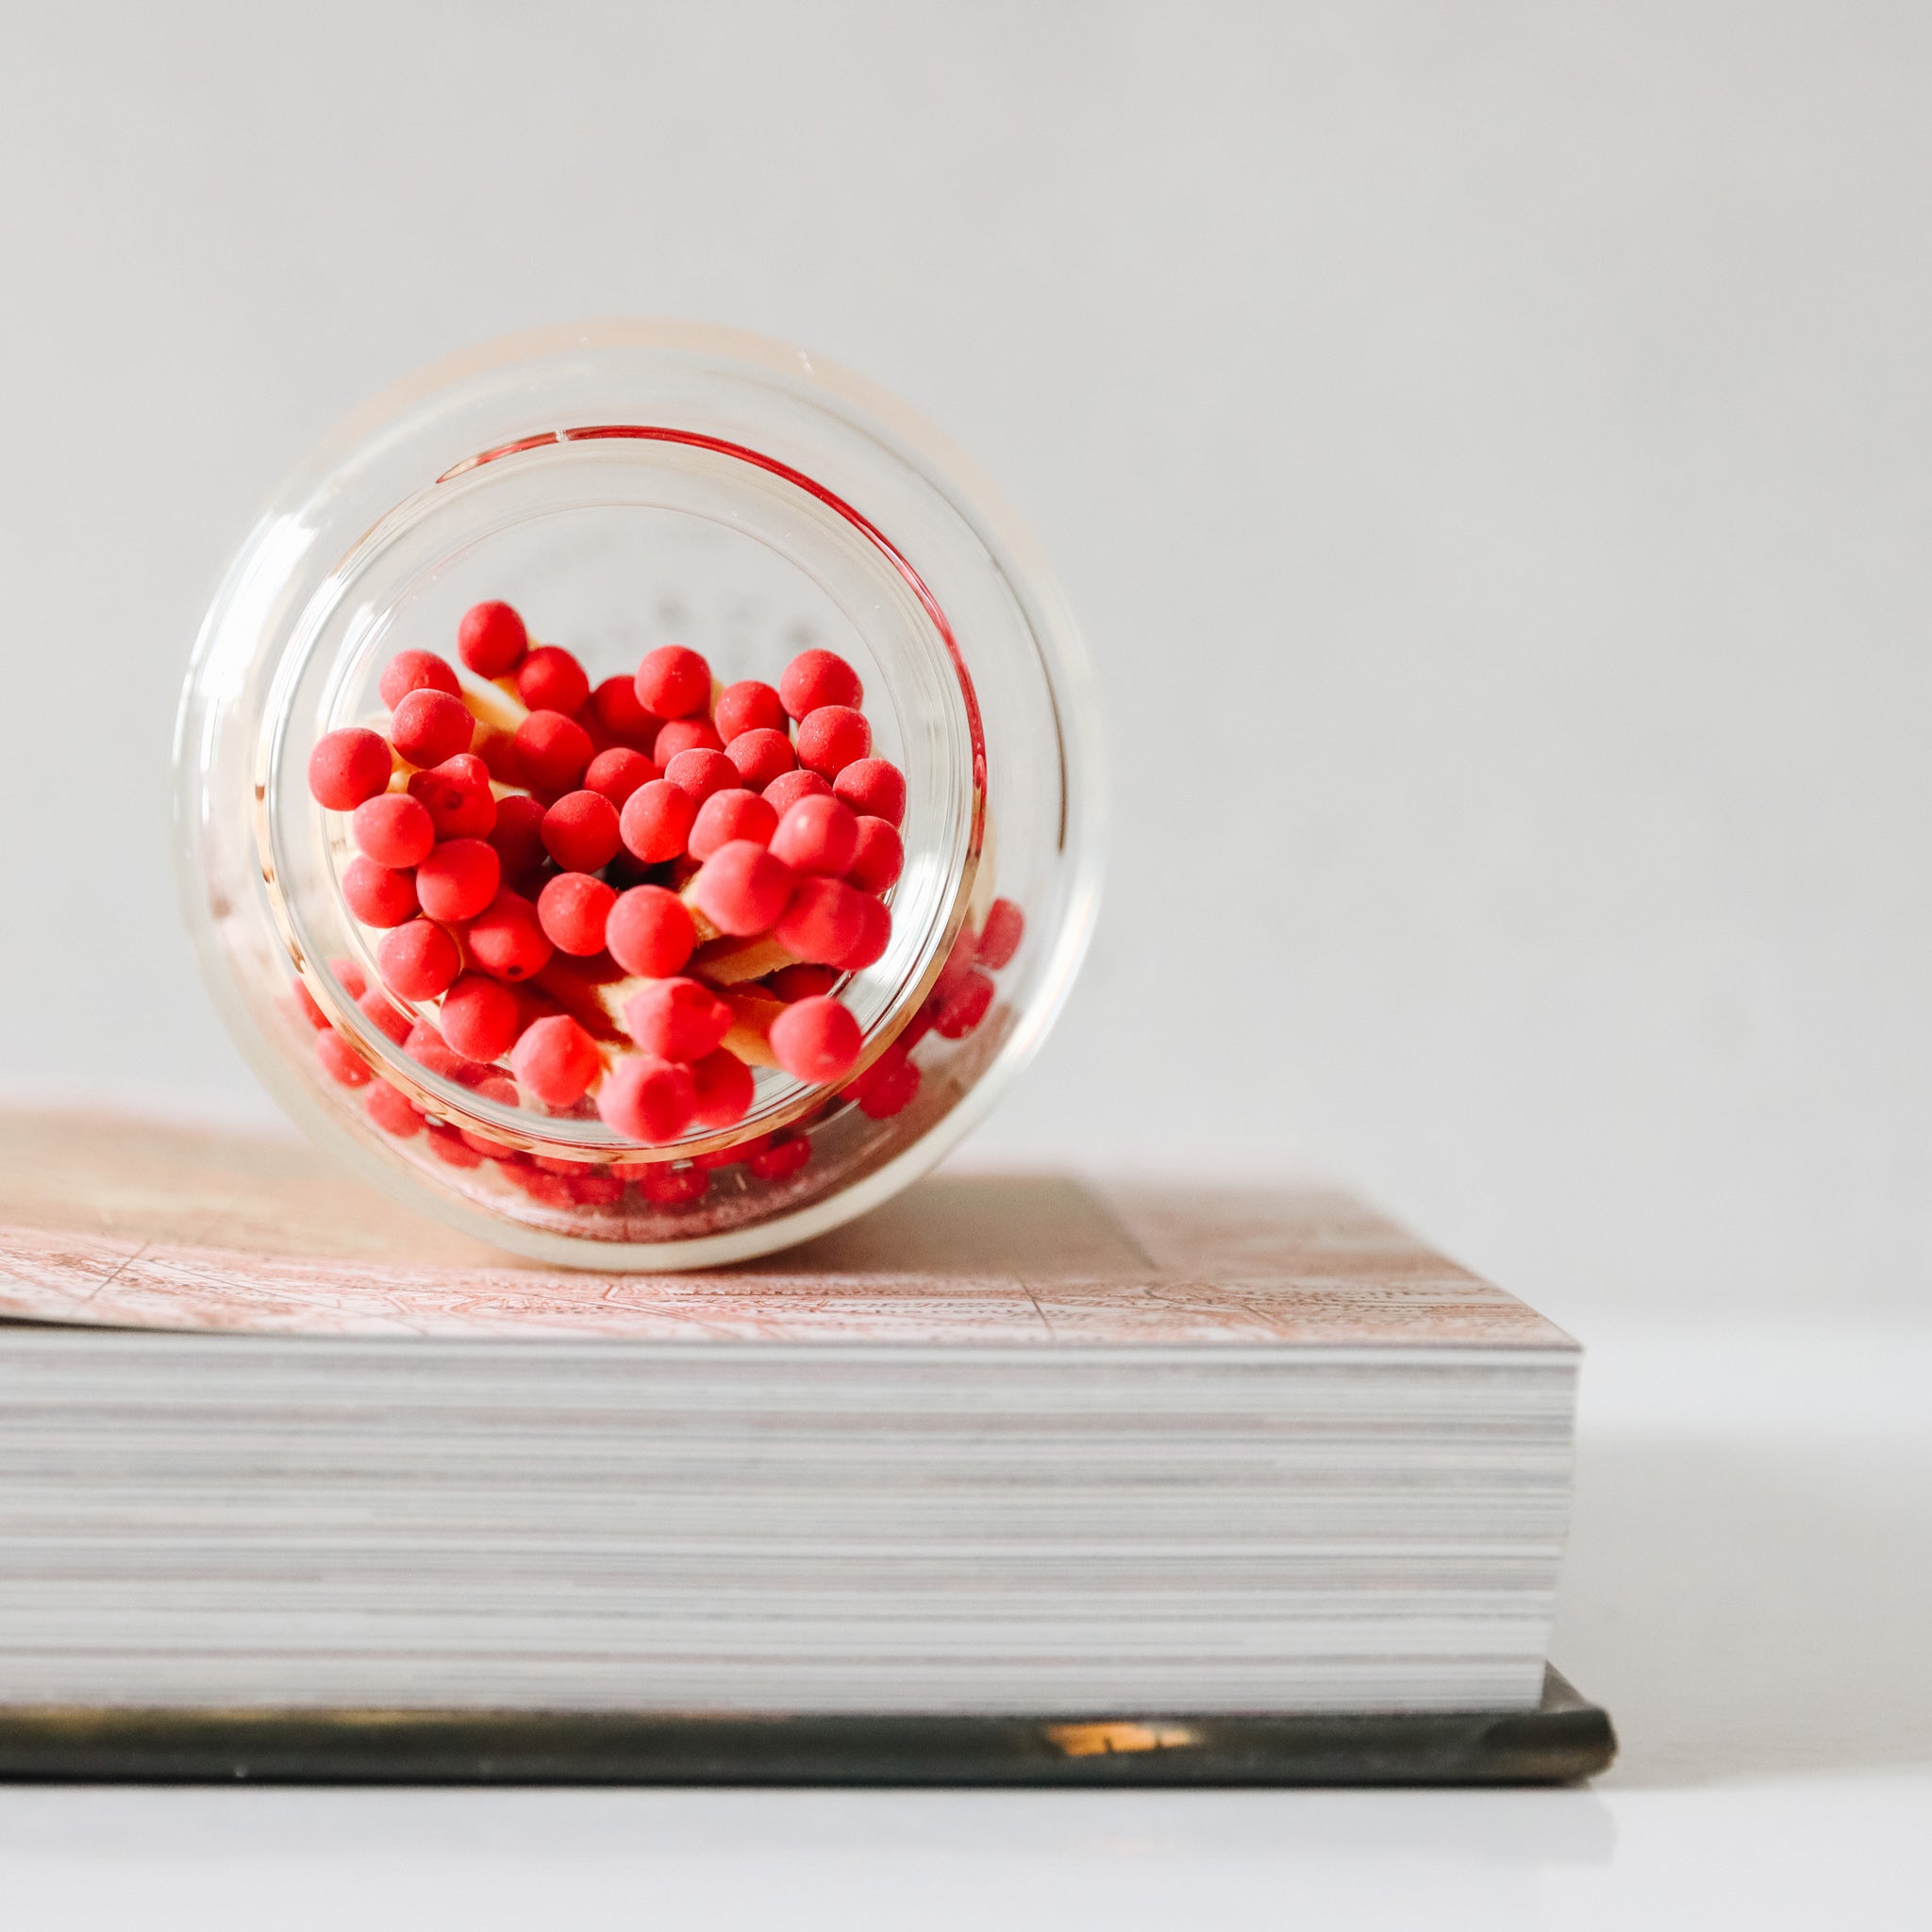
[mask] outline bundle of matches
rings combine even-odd
[[[651,651],[635,673],[596,686],[567,649],[531,645],[522,618],[507,603],[482,603],[464,615],[458,636],[467,684],[446,659],[420,649],[398,653],[380,676],[388,732],[350,726],[321,739],[308,761],[310,793],[327,809],[348,813],[356,853],[341,877],[349,910],[372,929],[383,986],[372,989],[352,961],[333,962],[340,981],[372,1020],[423,1066],[507,1105],[577,1111],[587,1101],[622,1139],[661,1146],[697,1128],[726,1131],[749,1110],[759,1064],[834,1090],[860,1058],[862,1031],[834,989],[884,954],[892,932],[888,895],[903,866],[904,774],[873,752],[858,675],[831,651],[802,652],[778,680],[718,686],[703,656],[676,645]],[[369,1116],[388,1133],[429,1133],[432,1150],[459,1166],[494,1158],[541,1199],[609,1204],[632,1182],[658,1204],[701,1198],[713,1168],[740,1161],[758,1179],[780,1179],[810,1158],[803,1133],[758,1136],[685,1165],[625,1161],[600,1168],[523,1156],[483,1137],[431,1123],[338,1034],[297,982],[325,1068],[346,1086],[370,1086]],[[927,1030],[958,1039],[979,1023],[1023,930],[1017,907],[996,901],[978,934],[965,930],[922,1012],[844,1094],[875,1119],[908,1107],[920,1085],[909,1053]],[[412,1020],[394,1000],[437,1014]]]

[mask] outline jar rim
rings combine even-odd
[[[970,912],[986,831],[986,746],[972,673],[941,604],[905,553],[872,520],[803,471],[744,444],[666,426],[606,425],[532,435],[459,461],[396,505],[332,572],[325,585],[332,605],[353,594],[361,557],[380,550],[397,526],[429,523],[439,514],[438,493],[497,463],[626,441],[670,445],[738,461],[795,489],[857,532],[907,585],[933,629],[958,689],[966,727],[966,808],[949,891],[938,920],[927,920],[913,966],[866,1028],[863,1047],[844,1084],[856,1084],[891,1047],[930,992]],[[654,1154],[614,1138],[595,1119],[541,1114],[491,1100],[423,1066],[369,1020],[333,974],[318,970],[320,948],[294,895],[285,891],[289,828],[275,808],[292,788],[283,770],[294,707],[272,695],[261,732],[256,790],[257,851],[268,901],[294,966],[322,1011],[380,1074],[443,1123],[515,1150],[593,1163],[657,1158],[670,1161],[713,1154],[758,1134],[784,1131],[824,1110],[825,1092],[804,1082],[782,1081],[780,1092],[729,1128],[691,1131]],[[319,646],[319,589],[285,658],[283,687],[292,689],[309,654]],[[325,818],[302,791],[305,820]],[[330,724],[363,723],[355,716],[337,716]]]

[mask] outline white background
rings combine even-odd
[[[202,605],[261,495],[338,416],[398,374],[466,342],[541,321],[619,311],[699,316],[797,340],[893,389],[963,443],[1037,529],[1085,621],[1104,693],[1117,798],[1110,894],[1092,965],[1049,1052],[978,1139],[974,1153],[1336,1171],[1558,1314],[1579,1298],[1923,1297],[1932,1282],[1932,17],[1922,7],[865,5],[331,5],[13,8],[0,73],[0,601],[14,722],[0,767],[0,1082],[263,1108],[202,995],[174,909],[163,810],[170,710]]]
[[[1907,1923],[1907,1819],[1932,1809],[1923,1607],[1932,1585],[1924,1320],[1932,1276],[1932,13],[1920,5],[871,5],[14,6],[0,59],[0,644],[12,703],[0,765],[0,1090],[268,1117],[201,991],[175,914],[163,803],[171,708],[201,608],[263,492],[341,413],[400,373],[466,342],[541,321],[622,312],[703,317],[797,341],[896,390],[993,475],[1054,557],[1091,640],[1116,778],[1111,888],[1095,955],[1060,1030],[971,1156],[1342,1174],[1592,1342],[1578,1516],[1557,1656],[1624,1723],[1625,1764],[1593,1794],[1140,1800],[14,1794],[0,1806],[0,1902],[21,1924],[329,1924],[541,1923],[1023,1925],[1054,1922],[1540,1925]]]

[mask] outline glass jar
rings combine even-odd
[[[976,1122],[1041,1043],[1077,972],[1097,907],[1101,806],[1094,708],[1077,633],[1060,593],[1010,515],[958,454],[893,400],[800,350],[734,332],[671,324],[610,323],[541,331],[476,348],[409,379],[368,406],[281,487],[225,575],[193,651],[175,739],[177,842],[187,919],[223,1016],[258,1072],[297,1123],[389,1191],[495,1244],[564,1265],[661,1271],[738,1260],[810,1237],[872,1208],[927,1169]],[[547,1105],[518,1081],[513,1058],[466,1059],[441,1038],[439,1000],[384,989],[383,929],[357,918],[343,893],[360,823],[311,793],[310,753],[329,732],[387,726],[379,678],[400,651],[433,651],[454,663],[463,613],[493,599],[514,606],[539,641],[573,652],[592,684],[632,678],[645,654],[673,643],[703,654],[716,680],[774,684],[799,651],[829,650],[858,674],[874,755],[904,773],[903,869],[883,891],[891,936],[869,964],[734,981],[701,916],[698,951],[680,972],[729,1005],[753,1087],[741,1117],[649,1141],[603,1118],[598,1089],[633,1053],[619,995],[636,984],[608,958],[556,956],[517,992],[523,1015],[575,1014],[593,1038],[600,1062],[582,1099]],[[862,1044],[837,1077],[774,1063],[770,1021],[801,988],[849,1011]],[[518,686],[463,670],[460,680],[497,804],[531,783],[517,765]],[[653,866],[621,853],[607,874],[614,891],[649,882],[691,901],[693,859]],[[478,970],[464,925],[446,923],[466,972]],[[577,717],[606,748],[615,741],[591,703]],[[389,791],[408,793],[413,768],[397,753]],[[551,861],[514,881],[535,896]]]

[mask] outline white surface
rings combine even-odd
[[[1587,1381],[1582,1481],[1557,1659],[1619,1720],[1624,1757],[1592,1790],[1474,1792],[1012,1793],[639,1791],[0,1790],[0,1908],[10,1932],[236,1932],[596,1924],[733,1932],[779,1924],[851,1932],[1054,1927],[1480,1927],[1482,1932],[1903,1926],[1924,1918],[1922,1841],[1932,1820],[1932,1671],[1924,1617],[1932,1596],[1932,1424],[1919,1393],[1932,1378],[1932,1329],[1846,1331],[1799,1324],[1755,1333],[1634,1328],[1599,1342]]]
[[[0,763],[0,896],[1,1084],[160,1091],[174,1106],[256,1106],[177,939],[158,810],[172,697],[201,604],[265,486],[341,412],[402,369],[506,327],[588,312],[682,312],[797,338],[891,386],[960,439],[1039,529],[1092,634],[1121,784],[1113,888],[1093,965],[1056,1041],[976,1151],[1332,1167],[1594,1341],[1607,1306],[1820,1309],[1816,1329],[1759,1340],[1699,1402],[1676,1338],[1600,1346],[1559,1659],[1624,1724],[1624,1764],[1593,1793],[1178,1796],[0,1792],[0,1902],[9,1927],[732,1925],[1892,1926],[1924,1914],[1916,1845],[1932,1815],[1924,1605],[1932,1583],[1932,1440],[1917,1404],[1932,1361],[1843,1314],[1925,1307],[1932,1269],[1932,942],[1928,480],[1932,14],[1923,8],[1029,5],[396,6],[139,8],[125,1],[11,22],[1,78],[1,554],[16,730]],[[1208,1034],[1169,994],[1201,970],[1203,932],[1239,970],[1241,1023]]]
[[[1924,1295],[1932,1275],[1932,952],[1928,470],[1932,420],[1932,9],[1907,5],[1071,4],[397,4],[137,6],[15,8],[0,70],[0,561],[16,730],[0,763],[0,811],[22,829],[1,851],[0,1008],[0,1083],[157,1090],[175,1105],[252,1102],[176,934],[158,807],[174,690],[202,604],[268,484],[341,412],[398,373],[463,342],[545,319],[625,310],[706,316],[804,341],[895,389],[959,439],[1039,529],[1092,635],[1121,787],[1114,887],[1092,969],[1046,1058],[982,1136],[989,1150],[1269,1165],[1293,1156],[1350,1176],[1511,1287],[1685,1298]],[[1206,1027],[1170,991],[1201,971],[1206,932],[1241,994],[1240,1024]]]

